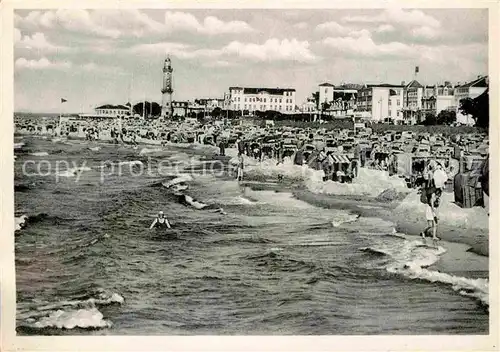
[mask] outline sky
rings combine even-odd
[[[170,54],[173,67],[173,100],[193,100],[197,98],[222,98],[230,86],[295,88],[298,106],[323,83],[399,83],[413,80],[415,66],[419,66],[418,82],[425,84],[465,82],[488,72],[488,13],[486,9],[392,9],[269,10],[240,9],[194,10],[136,9],[88,10],[82,9],[16,10],[14,22],[14,66],[15,110],[29,112],[89,112],[98,105],[136,103],[145,99],[160,102],[163,60]],[[61,105],[61,97],[68,101]]]

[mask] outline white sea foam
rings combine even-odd
[[[33,152],[35,153],[31,153],[30,155],[35,156],[47,156],[50,154],[47,152]]]
[[[143,165],[143,162],[138,160],[134,160],[132,161],[123,161],[118,163],[118,165],[122,166],[125,165],[135,166],[136,165]]]
[[[42,318],[34,323],[32,327],[39,328],[45,328],[49,327],[61,329],[88,328],[108,328],[112,326],[112,323],[104,318],[103,314],[96,308],[87,309],[69,310],[70,311],[58,310],[53,312],[48,316]]]
[[[89,171],[93,170],[89,167],[81,166],[83,167],[77,167],[68,169],[57,173],[57,176],[60,177],[75,177],[80,173],[84,171]]]
[[[446,249],[440,246],[436,249],[425,246],[418,240],[392,242],[391,245],[387,245],[371,249],[384,253],[391,257],[391,263],[385,267],[388,272],[395,273],[411,279],[416,279],[445,284],[450,285],[452,289],[462,295],[476,298],[486,305],[489,305],[488,296],[488,280],[481,278],[468,278],[456,276],[447,273],[426,269],[430,266],[434,264],[439,260],[439,256],[445,253]]]
[[[182,183],[188,182],[193,180],[193,178],[191,175],[187,174],[183,174],[167,182],[164,182],[163,185],[164,187],[169,188],[177,184]]]
[[[18,143],[14,143],[14,147],[15,151],[17,149],[21,149],[25,144],[26,143],[20,142]]]
[[[22,215],[18,217],[15,217],[15,231],[21,230],[25,223],[26,223],[27,217],[26,215]]]
[[[57,328],[62,329],[85,328],[107,328],[112,326],[111,321],[105,320],[103,314],[98,310],[97,306],[115,304],[122,304],[125,300],[119,293],[109,293],[102,290],[96,296],[85,300],[63,301],[53,304],[38,307],[36,312],[30,311],[25,318],[27,325],[34,328]]]
[[[338,227],[342,225],[343,224],[354,222],[359,219],[359,215],[355,214],[344,214],[344,216],[340,219],[333,220],[332,223],[333,227]]]
[[[100,150],[102,148],[98,146],[94,147],[89,147],[88,149],[95,152]]]
[[[151,148],[153,149],[147,148],[142,148],[139,153],[139,155],[143,155],[147,154],[152,153],[162,152],[164,150],[161,148]]]

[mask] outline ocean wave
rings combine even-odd
[[[102,289],[98,289],[94,294],[87,298],[57,302],[57,303],[39,306],[34,310],[19,314],[23,322],[19,325],[23,329],[44,329],[48,328],[65,329],[72,329],[76,328],[89,329],[108,328],[112,326],[112,322],[104,319],[103,315],[98,309],[99,306],[103,306],[115,304],[121,305],[125,300],[120,294],[108,292]]]
[[[162,183],[162,184],[165,188],[169,188],[180,183],[183,183],[188,182],[193,180],[193,178],[192,176],[188,174],[183,174],[185,175],[180,175],[177,177],[169,181]]]
[[[18,217],[15,217],[15,231],[18,231],[24,228],[26,223],[26,220],[29,218],[25,215],[22,215]]]
[[[365,248],[361,248],[360,251],[364,252],[377,256],[386,256],[389,254],[381,250],[369,247],[363,247]]]
[[[35,156],[47,156],[50,154],[47,152],[32,152],[34,153],[30,153],[30,155]]]
[[[84,171],[89,171],[93,170],[89,167],[81,166],[83,167],[79,167],[71,168],[57,173],[55,174],[59,177],[76,177],[78,173],[80,173]]]
[[[446,249],[439,245],[437,249],[422,245],[420,240],[407,241],[402,242],[398,241],[393,243],[382,248],[370,248],[374,251],[379,251],[386,254],[391,257],[390,263],[386,265],[385,269],[391,273],[401,275],[406,278],[411,279],[423,280],[428,282],[445,284],[450,286],[453,290],[462,295],[475,298],[485,305],[489,306],[488,295],[488,280],[481,278],[468,278],[456,276],[450,274],[428,269],[427,268],[436,263],[441,255],[445,253]]]
[[[67,222],[73,219],[71,219],[58,217],[59,216],[53,216],[46,213],[39,213],[32,215],[28,215],[25,220],[25,225],[34,224],[46,221],[50,222],[54,224],[58,224],[63,222]]]
[[[22,148],[25,144],[24,142],[20,142],[18,143],[14,143],[14,150],[18,150]]]
[[[357,221],[360,216],[358,215],[360,214],[346,214],[344,218],[340,219],[334,220],[332,222],[333,227],[338,227],[342,225],[342,224],[351,223]]]
[[[143,162],[139,160],[133,160],[131,161],[125,161],[119,162],[115,165],[121,166],[126,165],[134,166],[139,165],[143,165]]]
[[[243,237],[227,238],[220,240],[218,240],[211,242],[212,244],[223,245],[233,245],[236,243],[249,243],[260,244],[275,243],[275,241],[258,236],[252,236],[250,237]]]
[[[139,153],[139,155],[151,154],[152,153],[162,152],[164,150],[161,148],[151,148],[153,149],[147,148],[142,148]]]
[[[37,321],[32,318],[28,319],[23,326],[35,329],[53,328],[62,329],[72,329],[76,328],[87,329],[91,329],[108,328],[112,327],[112,322],[108,320],[105,320],[103,314],[96,308],[89,308],[89,309],[67,310],[69,311],[59,310],[52,312],[47,316],[42,318]]]

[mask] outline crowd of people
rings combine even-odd
[[[475,152],[483,155],[487,154],[488,146],[487,136],[479,134],[448,136],[426,133],[418,134],[390,131],[383,133],[373,133],[370,128],[363,128],[356,131],[281,127],[262,127],[250,124],[244,125],[233,125],[216,121],[201,123],[196,120],[184,121],[139,120],[129,119],[120,120],[114,119],[87,120],[79,119],[60,121],[56,119],[34,118],[15,118],[16,132],[45,135],[56,137],[76,137],[92,141],[97,140],[136,145],[140,143],[154,143],[164,145],[170,143],[199,143],[218,147],[220,156],[225,156],[227,147],[236,146],[238,153],[235,178],[242,182],[244,175],[244,155],[259,161],[272,158],[278,164],[283,163],[288,156],[296,165],[306,165],[324,172],[324,181],[331,180],[337,182],[352,182],[357,176],[361,167],[385,171],[392,175],[402,173],[400,155],[406,154],[414,158],[404,176],[411,175],[411,187],[420,187],[421,196],[420,201],[426,205],[426,214],[427,227],[420,233],[424,241],[431,237],[435,245],[438,239],[437,232],[439,202],[447,181],[449,181],[452,159],[461,159],[465,153]],[[184,195],[180,203],[202,209],[205,205]],[[159,214],[158,219],[150,226],[155,227],[170,226],[163,214]]]

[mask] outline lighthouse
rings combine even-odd
[[[163,84],[161,92],[162,94],[162,101],[161,118],[171,118],[173,113],[172,108],[172,95],[173,91],[172,84],[172,75],[173,69],[171,63],[170,57],[167,57],[164,62],[163,71]]]

